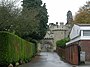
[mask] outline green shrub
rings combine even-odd
[[[29,43],[31,42],[26,41],[23,39],[22,39],[19,37],[13,34],[5,32],[0,32],[0,65],[9,65],[7,64],[13,63],[13,64],[20,61],[20,60],[24,61],[31,60],[32,56],[34,56],[37,50],[35,49],[36,45],[33,43]]]
[[[66,42],[67,42],[71,39],[67,38],[63,38],[65,39],[58,40],[56,43],[57,47],[65,48],[64,47],[66,46]]]

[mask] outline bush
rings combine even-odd
[[[33,43],[29,43],[31,42],[26,41],[23,39],[22,39],[19,37],[13,34],[5,32],[0,32],[0,65],[7,65],[11,63],[15,64],[15,63],[20,61],[20,60],[24,61],[31,60],[32,56],[34,56],[36,52],[36,48],[35,50],[36,45]]]
[[[65,39],[58,40],[56,43],[57,47],[65,48],[66,44],[66,42],[67,42],[71,39],[67,38],[63,38]]]

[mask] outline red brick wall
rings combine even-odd
[[[90,40],[83,40],[79,42],[80,48],[81,46],[81,51],[85,51],[85,59],[86,61],[90,61]]]
[[[61,56],[61,58],[65,58],[65,49],[63,48],[57,47],[56,50],[59,56]]]
[[[79,63],[78,58],[78,45],[77,44],[73,44],[69,46],[66,48],[66,59],[69,63],[78,65],[78,61]]]
[[[74,64],[78,64],[79,63],[78,58],[79,60],[78,55],[78,47],[79,46],[75,45],[73,47],[73,62]]]

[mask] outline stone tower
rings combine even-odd
[[[72,24],[73,20],[72,12],[69,10],[67,13],[67,24]]]
[[[69,10],[67,13],[67,21],[66,25],[68,32],[67,31],[68,36],[68,38],[73,25],[73,19],[72,12]]]

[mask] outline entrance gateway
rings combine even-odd
[[[47,39],[44,39],[42,42],[41,47],[41,51],[48,52],[54,51],[53,50],[53,46],[54,48],[53,43],[53,39],[51,38]]]

